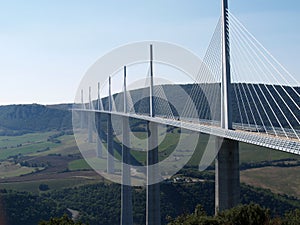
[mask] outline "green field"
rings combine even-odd
[[[73,135],[64,135],[58,138],[61,142],[60,144],[57,144],[49,149],[48,151],[40,152],[34,152],[28,155],[33,156],[45,156],[51,154],[56,154],[67,155],[78,154],[79,152],[78,148],[77,147],[76,142]]]
[[[77,159],[79,160],[75,160],[71,162],[68,164],[69,166],[68,168],[71,170],[84,170],[91,169],[91,168],[88,163],[87,163],[85,159]]]
[[[15,147],[19,144],[28,144],[36,142],[45,141],[49,136],[54,134],[55,132],[52,131],[52,132],[31,133],[18,136],[0,136],[0,148],[3,147]]]
[[[0,137],[0,147],[1,145],[0,154],[0,160],[4,160],[10,157],[20,155],[26,155],[34,153],[42,152],[48,149],[51,149],[56,147],[60,145],[59,144],[47,141],[47,139],[49,136],[54,134],[54,132],[48,132],[44,133],[37,133],[27,134],[19,136],[4,136]]]
[[[51,142],[44,142],[40,141],[42,142],[31,143],[27,145],[21,146],[23,147],[14,148],[10,149],[0,150],[0,160],[3,160],[8,158],[11,157],[19,155],[27,155],[44,151],[49,148],[49,149],[54,148],[58,146],[59,145]]]

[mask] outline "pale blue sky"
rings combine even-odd
[[[85,1],[77,0],[48,0],[8,1],[0,0],[0,72],[1,76],[0,89],[0,104],[37,103],[46,104],[50,103],[73,102],[76,89],[82,77],[91,64],[104,54],[113,48],[130,42],[148,40],[160,40],[178,44],[191,50],[202,58],[220,14],[220,0],[185,0],[119,1],[89,0]],[[300,45],[300,0],[229,0],[230,10],[248,29],[296,78],[300,81],[300,65],[299,61]]]

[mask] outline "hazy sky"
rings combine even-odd
[[[73,102],[76,89],[82,77],[91,64],[111,49],[130,42],[148,40],[160,40],[178,44],[191,50],[202,58],[220,14],[220,0],[154,0],[148,1],[86,0],[42,0],[12,1],[0,0],[0,72],[1,76],[0,89],[0,104],[38,103],[47,104],[52,103]],[[300,81],[300,65],[299,61],[300,47],[300,0],[229,0],[230,10],[248,29],[296,78]]]

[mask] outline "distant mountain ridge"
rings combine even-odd
[[[24,105],[14,105],[0,106],[0,135],[18,135],[31,132],[38,132],[54,130],[67,130],[72,129],[72,115],[70,110],[65,107],[45,106],[46,105],[32,104]]]

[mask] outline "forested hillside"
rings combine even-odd
[[[33,104],[27,105],[16,105],[0,106],[0,135],[18,135],[31,132],[38,132],[56,130],[65,130],[72,129],[71,115],[71,111],[64,109],[58,109],[54,107],[48,107],[43,105]]]
[[[59,217],[68,212],[67,208],[79,211],[79,220],[90,225],[111,225],[120,224],[120,185],[115,184],[99,183],[100,184],[89,185],[57,191],[48,192],[39,196],[24,192],[15,192],[2,190],[0,195],[4,211],[0,213],[5,216],[10,225],[32,225],[36,224],[41,220],[47,220],[51,217]],[[189,183],[161,183],[161,217],[164,225],[167,223],[167,217],[174,218],[185,213],[192,213],[197,205],[201,204],[209,215],[213,215],[214,211],[214,183],[210,181],[205,182]],[[284,215],[284,211],[291,211],[300,207],[300,203],[296,199],[285,196],[275,195],[269,191],[242,185],[241,194],[241,203],[246,204],[254,202],[270,209],[270,213],[272,217]],[[144,224],[145,218],[145,188],[135,188],[133,195],[133,211],[135,224]]]

